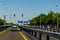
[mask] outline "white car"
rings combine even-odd
[[[17,26],[15,25],[13,25],[13,28],[17,28]]]

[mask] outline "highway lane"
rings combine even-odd
[[[8,29],[3,35],[0,35],[0,40],[24,40],[22,36],[18,33],[19,30],[12,28]]]

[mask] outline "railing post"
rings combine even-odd
[[[36,38],[37,34],[36,31],[34,35]]]
[[[39,40],[43,40],[41,39],[42,35],[43,34],[39,33]]]
[[[33,35],[33,31],[31,31],[31,35]]]
[[[30,30],[29,33],[30,35]]]
[[[26,32],[29,33],[29,31]]]
[[[46,38],[46,40],[49,40],[49,35],[47,35]]]
[[[60,40],[60,38],[58,39]]]
[[[31,32],[30,30],[30,34],[31,36]]]

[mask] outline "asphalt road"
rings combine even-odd
[[[22,36],[18,33],[19,30],[12,28],[8,29],[3,35],[0,35],[0,40],[24,40]]]

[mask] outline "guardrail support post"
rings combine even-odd
[[[29,34],[31,35],[31,31]]]
[[[37,35],[36,31],[34,35],[36,37],[37,36],[36,33]]]
[[[43,34],[39,33],[39,40],[43,40],[41,38],[41,35]]]
[[[29,33],[30,35],[30,30]]]
[[[33,31],[31,31],[31,35],[33,35]]]
[[[49,36],[47,34],[46,39],[47,40],[49,40]]]
[[[58,39],[60,40],[60,38]]]

